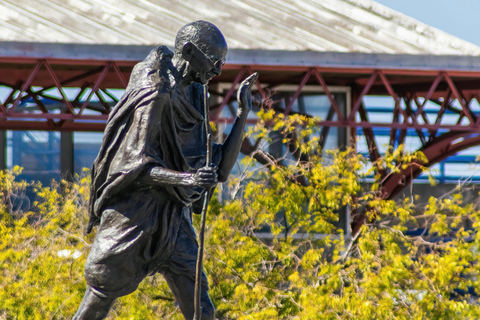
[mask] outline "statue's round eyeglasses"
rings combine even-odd
[[[191,42],[195,57],[199,60],[203,62],[205,62],[211,65],[211,69],[215,68],[216,69],[220,68],[224,66],[226,62],[225,60],[220,60],[214,61],[206,54],[193,43],[192,44]]]

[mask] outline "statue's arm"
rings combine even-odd
[[[166,168],[158,164],[146,168],[137,180],[137,184],[154,187],[201,187],[205,188],[213,186],[218,182],[217,177],[217,167],[207,167],[201,168],[194,173],[182,172],[177,171]],[[171,103],[169,94],[162,93],[155,100],[154,104],[150,109],[155,111],[148,112],[148,126],[147,133],[145,133],[146,144],[152,144],[159,139],[159,128],[162,121],[162,114],[161,110]],[[146,149],[156,149],[153,145],[152,147]],[[164,137],[165,140],[170,137]]]
[[[252,108],[251,95],[251,89],[259,74],[254,73],[243,81],[240,86],[237,96],[238,104],[237,116],[230,133],[226,139],[222,147],[222,159],[218,166],[218,181],[222,182],[226,181],[238,157],[243,139],[244,129],[248,114]]]
[[[217,167],[207,167],[201,168],[195,173],[186,173],[175,171],[161,167],[156,166],[151,168],[150,168],[143,174],[139,178],[138,182],[141,184],[156,187],[160,186],[167,187],[200,187],[205,188],[214,186],[218,182],[217,175]]]

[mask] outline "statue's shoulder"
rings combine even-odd
[[[171,60],[172,59],[174,54],[172,50],[171,50],[166,46],[163,45],[159,46],[151,51],[155,51],[159,57],[162,56]]]
[[[145,67],[150,67],[156,69],[165,68],[169,68],[172,63],[171,61],[173,57],[173,52],[167,47],[162,45],[150,51],[146,58],[135,66],[140,68]]]
[[[171,86],[169,79],[173,69],[172,59],[173,57],[173,53],[167,46],[159,46],[151,51],[145,59],[137,64],[133,69],[131,75],[127,90],[133,90],[142,88],[153,87],[162,90],[169,90]]]

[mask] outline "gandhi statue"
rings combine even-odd
[[[226,180],[238,157],[248,112],[252,109],[251,88],[258,75],[254,73],[242,82],[237,93],[238,105],[237,116],[230,133],[223,144],[212,144],[212,163],[206,163],[207,128],[204,123],[205,86],[215,76],[219,75],[225,62],[227,51],[226,41],[217,27],[207,21],[197,21],[186,25],[177,33],[173,54],[166,46],[160,46],[134,67],[126,91],[109,116],[101,148],[92,168],[92,183],[90,203],[90,221],[87,228],[88,233],[97,225],[97,233],[85,266],[86,293],[74,319],[96,320],[105,318],[117,297],[132,293],[143,279],[158,272],[163,275],[172,291],[184,317],[189,320],[194,317],[194,303],[195,273],[198,245],[192,223],[192,213],[199,213],[205,191]],[[208,294],[208,284],[206,276],[202,271],[201,301],[202,319],[214,319],[214,307]]]

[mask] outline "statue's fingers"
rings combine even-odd
[[[204,180],[217,179],[218,175],[216,172],[203,172],[199,174],[199,178],[202,180]]]
[[[247,88],[248,92],[251,92],[252,88],[256,81],[258,77],[258,75],[259,74],[255,73],[250,76],[252,79],[249,80],[248,86]]]
[[[198,169],[197,173],[216,173],[218,169],[218,167],[214,166],[208,166],[210,167],[205,167]]]
[[[245,79],[243,84],[245,85],[242,88],[242,89],[250,91],[257,79],[258,75],[256,72]]]
[[[258,77],[258,73],[255,72],[249,76],[244,80],[242,81],[241,85],[241,89],[244,89],[251,88],[257,79]]]
[[[251,84],[253,83],[257,80],[258,76],[258,73],[256,72],[252,74],[245,79],[245,81],[248,81],[250,85]]]
[[[216,179],[202,179],[200,183],[203,185],[210,186],[212,186],[216,184],[217,182],[218,184],[218,179],[214,178]]]
[[[199,175],[199,178],[201,181],[210,179],[210,178],[214,176],[212,175],[207,173],[203,173]]]
[[[212,171],[214,172],[199,172],[199,177],[204,178],[214,177],[218,175],[216,171]]]

